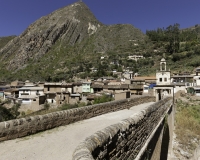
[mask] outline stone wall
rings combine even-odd
[[[169,97],[165,99],[155,103],[151,105],[147,108],[136,114],[135,114],[128,118],[114,125],[108,127],[103,130],[99,131],[87,138],[82,142],[80,144],[75,150],[73,154],[73,160],[85,160],[83,159],[91,160],[95,159],[96,160],[101,160],[105,159],[114,160],[129,160],[137,158],[139,160],[138,155],[144,145],[151,134],[158,125],[159,123],[163,124],[163,120],[168,111],[172,106],[173,102],[172,98]],[[144,159],[146,158],[148,157],[144,157]],[[143,155],[140,156],[143,157]]]
[[[82,120],[107,113],[129,108],[135,105],[141,104],[146,102],[155,101],[155,97],[147,96],[142,96],[135,98],[122,100],[118,101],[114,101],[100,104],[82,107],[68,110],[50,113],[45,115],[41,115],[23,118],[8,121],[0,123],[0,141],[2,141],[16,138],[25,136],[50,129],[63,125],[65,125]]]

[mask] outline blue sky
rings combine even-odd
[[[198,0],[82,0],[90,9],[98,20],[104,24],[110,25],[111,24],[131,24],[145,33],[146,30],[151,30],[164,27],[165,28],[170,25],[175,23],[179,23],[181,28],[185,28],[193,26],[196,24],[200,24],[200,1]],[[4,36],[15,35],[19,35],[32,23],[41,17],[47,15],[55,10],[73,3],[78,1],[76,0],[0,0],[0,37]]]

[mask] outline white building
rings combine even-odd
[[[140,59],[143,59],[144,58],[143,55],[132,55],[127,57],[129,58],[127,59],[131,59],[136,61]]]
[[[166,97],[167,96],[175,97],[174,96],[174,88],[175,86],[171,84],[170,69],[168,72],[166,66],[166,62],[164,58],[162,58],[160,62],[160,71],[157,71],[156,74],[156,86],[154,88],[154,92],[156,97],[156,101],[158,101]]]
[[[39,102],[39,97],[42,96],[44,96],[44,88],[42,87],[34,87],[30,86],[29,88],[28,86],[26,87],[19,88],[19,98],[17,99],[21,99],[23,105],[24,104],[29,104],[33,102],[33,101],[37,101],[38,100]]]
[[[166,66],[166,62],[164,58],[162,58],[160,64],[160,71],[157,71],[156,74],[156,84],[159,85],[169,85],[171,84],[170,75],[170,71],[171,70],[167,71]]]

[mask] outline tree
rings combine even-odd
[[[168,42],[168,46],[167,44],[166,49],[171,54],[179,51],[180,37],[180,25],[177,23],[173,24],[175,25],[169,25],[166,29],[162,28],[158,28],[157,30],[152,30],[148,31],[147,29],[146,34],[152,41],[157,42],[156,45],[158,46],[155,48],[162,46],[162,43],[157,43],[160,42]],[[189,35],[191,35],[190,33]],[[192,37],[194,37],[193,35]],[[182,36],[181,38],[183,38]]]
[[[45,110],[49,110],[50,106],[51,105],[47,102],[45,102],[44,107]]]
[[[10,110],[10,112],[13,116],[15,120],[20,114],[20,112],[18,111],[20,107],[20,104],[18,103],[16,104],[14,104]]]
[[[172,26],[173,25],[171,25],[166,28],[166,34],[167,40],[169,44],[168,44],[166,49],[167,49],[168,52],[172,54],[173,53],[178,52],[180,43],[180,25],[177,23]]]
[[[0,122],[9,120],[14,119],[14,117],[11,113],[9,109],[7,109],[1,105],[0,106]]]

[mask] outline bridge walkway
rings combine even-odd
[[[133,107],[132,108],[110,113],[95,117],[85,120],[64,126],[41,132],[37,134],[17,139],[0,142],[0,160],[71,160],[73,152],[80,142],[84,140],[87,137],[93,134],[98,131],[103,129],[110,125],[114,124],[136,113],[154,103],[153,101],[148,103],[141,104]]]

